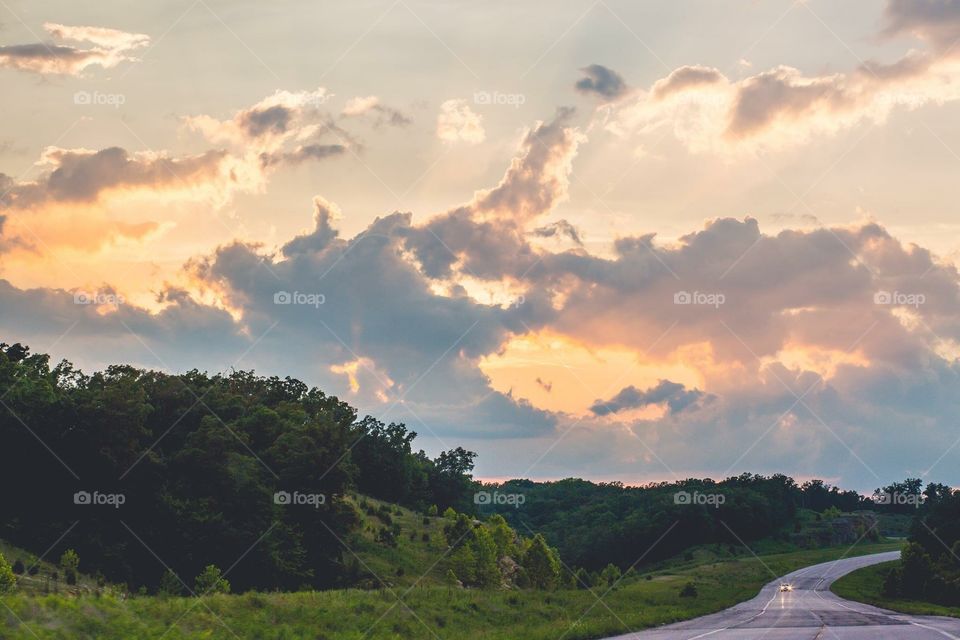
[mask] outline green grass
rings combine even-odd
[[[832,591],[840,597],[877,606],[882,608],[909,614],[960,617],[960,608],[950,607],[919,601],[886,598],[881,593],[881,588],[887,572],[896,566],[897,562],[890,562],[864,568],[847,575],[833,584]]]
[[[388,503],[365,497],[358,496],[349,498],[361,515],[361,523],[357,531],[346,542],[350,550],[344,552],[346,561],[358,563],[360,572],[366,576],[365,585],[370,588],[382,588],[384,583],[393,588],[403,588],[413,586],[443,586],[449,566],[445,554],[446,544],[442,531],[447,521],[441,517],[426,517],[422,514]],[[389,522],[400,526],[400,534],[396,539],[396,546],[392,547],[377,541],[376,534],[383,527],[391,528],[381,516],[368,514],[363,504],[378,512],[382,506],[389,510]]]
[[[785,553],[679,567],[662,567],[651,573],[632,576],[608,593],[566,590],[551,592],[519,591],[475,591],[426,584],[368,591],[353,590],[275,594],[213,595],[201,599],[138,597],[124,600],[113,597],[13,594],[0,599],[0,618],[7,628],[0,636],[14,640],[33,638],[47,640],[96,638],[106,640],[133,638],[176,640],[186,638],[276,640],[396,640],[414,638],[497,640],[588,640],[682,620],[719,610],[754,596],[763,584],[782,574],[805,566],[844,557],[899,549],[898,542]],[[699,593],[697,598],[679,598],[680,588],[693,581]],[[389,560],[379,550],[371,562]]]

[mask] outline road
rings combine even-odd
[[[846,574],[866,566],[898,559],[899,551],[847,559],[813,566],[796,571],[766,585],[755,598],[719,613],[651,630],[619,636],[607,640],[827,640],[927,640],[960,639],[960,619],[899,614],[839,598],[828,590],[832,582]],[[780,593],[779,585],[785,582],[793,585],[794,591]]]

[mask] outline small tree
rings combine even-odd
[[[14,563],[12,567],[14,574],[18,575],[22,575],[26,570],[23,562],[21,559],[17,559]]]
[[[17,578],[11,567],[2,554],[0,554],[0,594],[12,591],[16,586]]]
[[[63,572],[65,581],[69,585],[75,585],[77,582],[80,561],[79,556],[75,550],[71,549],[67,549],[62,555],[60,559],[59,565]]]
[[[220,569],[214,565],[208,565],[197,577],[195,581],[195,590],[198,595],[204,595],[210,593],[229,593],[231,588],[229,582],[223,577]]]
[[[621,570],[615,564],[609,563],[603,570],[600,575],[600,578],[609,586],[613,586],[622,576]]]
[[[438,509],[437,505],[434,504],[429,507],[427,512],[428,516],[435,517],[438,515]]]
[[[574,573],[574,584],[575,588],[589,590],[591,586],[591,577],[588,571],[581,567]]]
[[[560,565],[555,553],[547,544],[542,535],[538,533],[533,539],[522,560],[522,565],[526,571],[530,585],[535,588],[544,589],[552,589],[556,587],[559,579]]]
[[[501,576],[498,564],[497,546],[491,534],[483,526],[474,530],[472,545],[476,560],[476,584],[481,587],[489,587],[500,586]]]
[[[162,576],[159,584],[158,593],[163,596],[169,596],[173,597],[182,595],[183,585],[176,573],[169,569],[167,569]]]

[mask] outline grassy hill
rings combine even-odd
[[[351,496],[350,500],[357,509],[361,519],[357,532],[343,542],[345,549],[344,558],[359,587],[375,589],[385,587],[436,586],[446,584],[445,577],[449,569],[449,560],[444,554],[447,547],[443,534],[444,518],[426,516],[402,507],[363,496]]]
[[[442,585],[445,564],[438,557],[441,519],[424,519],[412,512],[387,506],[391,520],[402,528],[395,548],[376,540],[385,520],[364,510],[364,526],[353,540],[344,542],[356,546],[356,560],[372,574],[379,573],[384,579],[377,590],[352,589],[316,592],[213,595],[200,598],[138,596],[120,597],[110,590],[65,592],[45,595],[32,590],[3,597],[4,638],[55,640],[94,638],[106,640],[135,638],[175,640],[203,639],[316,640],[397,640],[416,637],[493,640],[554,640],[564,634],[570,640],[586,640],[672,622],[720,610],[753,596],[761,586],[779,575],[807,565],[843,557],[898,549],[899,543],[866,544],[765,555],[759,560],[744,550],[738,558],[716,561],[710,548],[697,549],[690,560],[682,557],[646,572],[630,572],[621,582],[587,589],[564,589],[548,592],[520,590],[471,590]],[[696,597],[681,597],[681,591],[687,584],[695,585]],[[384,504],[367,499],[367,504],[377,513]]]

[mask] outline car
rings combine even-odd
[[[779,592],[790,592],[793,590],[793,586],[791,584],[787,583],[781,583],[779,586]]]

